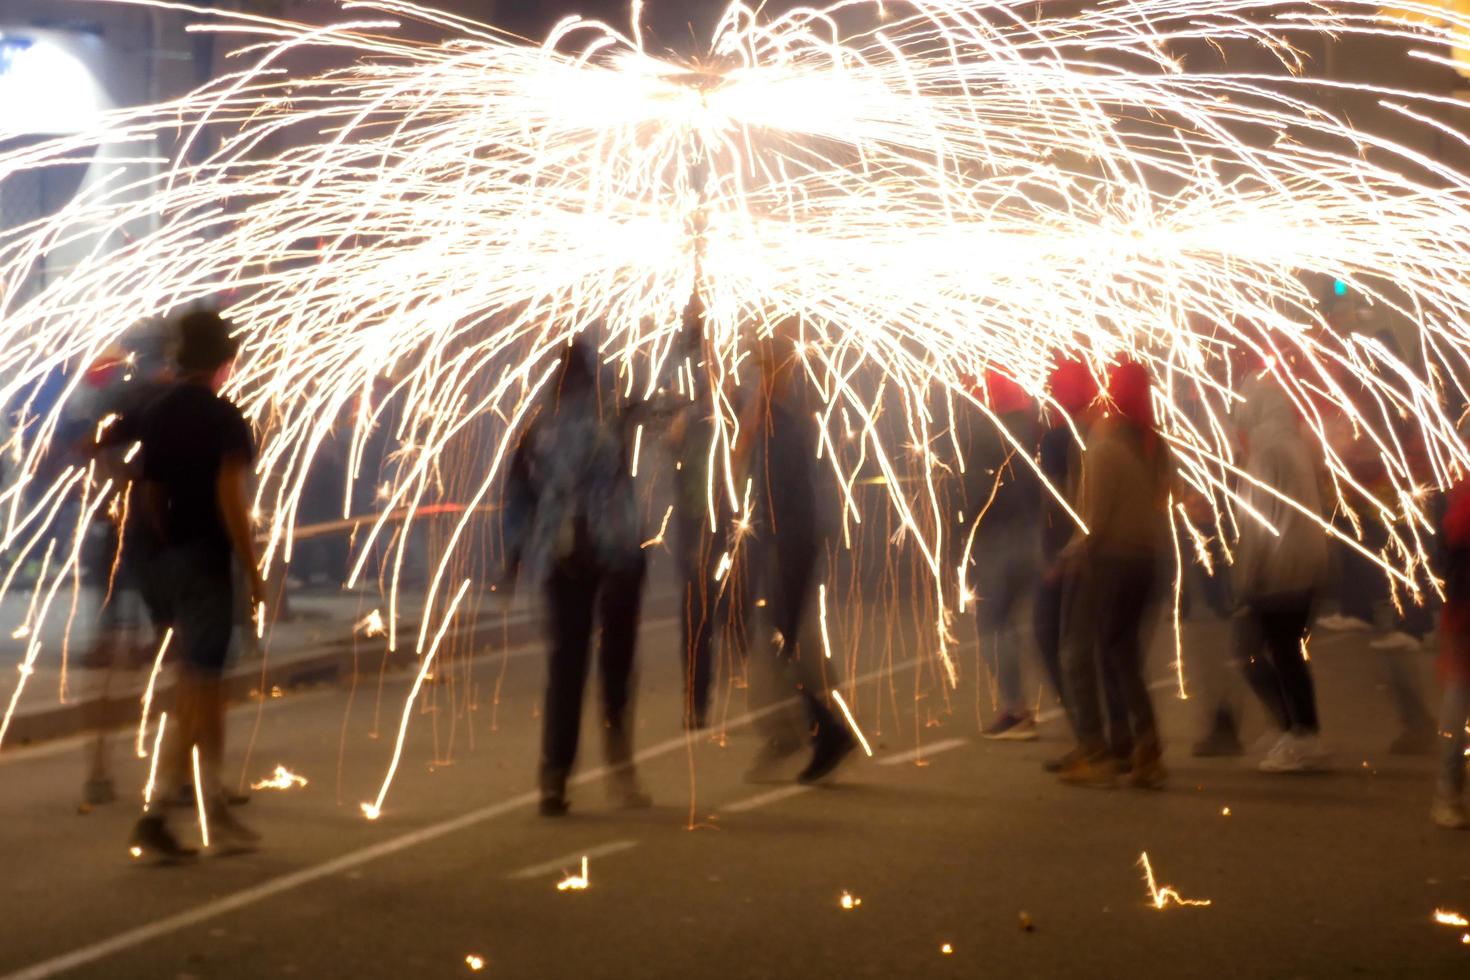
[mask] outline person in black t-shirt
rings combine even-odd
[[[228,374],[238,348],[227,322],[212,312],[194,312],[180,318],[176,353],[177,383],[149,403],[135,426],[143,460],[139,500],[159,542],[158,573],[163,579],[174,621],[173,643],[179,658],[174,709],[171,713],[154,798],[166,804],[176,800],[192,780],[192,752],[197,746],[209,831],[212,838],[230,847],[252,846],[259,837],[228,812],[219,772],[224,740],[224,670],[234,628],[234,565],[248,575],[253,610],[264,600],[264,586],[256,564],[247,506],[248,469],[254,457],[253,432],[237,407],[216,393]],[[134,831],[134,845],[166,859],[189,855],[169,827],[162,807],[145,812]]]

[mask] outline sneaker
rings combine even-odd
[[[1464,829],[1470,824],[1462,799],[1436,793],[1430,809],[1430,818],[1435,825],[1441,828],[1455,830]]]
[[[825,730],[818,735],[811,761],[797,776],[797,782],[804,784],[813,783],[831,774],[857,746],[856,739],[844,728]]]
[[[1156,747],[1151,750],[1140,747],[1134,754],[1127,776],[1128,784],[1134,788],[1145,789],[1162,789],[1167,779],[1167,771],[1161,762],[1161,754]]]
[[[788,760],[802,749],[802,744],[799,740],[783,737],[771,737],[763,743],[751,765],[744,775],[746,782],[755,783],[770,782],[780,778]]]
[[[992,740],[1036,741],[1039,737],[1034,716],[1027,714],[1018,714],[1006,713],[997,718],[990,726],[983,730],[981,737]]]
[[[146,854],[157,858],[164,863],[178,862],[197,856],[197,851],[182,845],[169,828],[161,815],[153,814],[142,817],[135,826],[130,839],[131,846]]]
[[[1316,625],[1329,630],[1340,631],[1365,631],[1372,628],[1370,623],[1358,617],[1349,616],[1338,614],[1333,614],[1320,617],[1316,620]]]
[[[212,844],[219,850],[226,853],[238,853],[251,851],[257,848],[261,839],[261,835],[243,823],[232,814],[225,803],[218,802],[207,809],[208,825]]]
[[[1321,747],[1319,738],[1314,734],[1301,734],[1284,732],[1259,765],[1261,771],[1270,773],[1313,772],[1320,767],[1325,754]]]
[[[1320,770],[1326,768],[1329,760],[1330,754],[1324,745],[1319,734],[1315,732],[1300,731],[1294,734],[1298,753],[1311,770]]]
[[[1423,643],[1420,639],[1402,631],[1395,630],[1375,639],[1369,644],[1372,649],[1383,651],[1392,650],[1403,650],[1407,652],[1418,652],[1423,650]]]
[[[1058,772],[1058,778],[1063,784],[1097,788],[1110,788],[1114,785],[1117,769],[1116,761],[1107,754],[1088,755],[1078,752],[1065,767]]]

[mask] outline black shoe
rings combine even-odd
[[[559,817],[565,815],[569,810],[569,803],[565,795],[543,795],[540,799],[538,806],[538,813],[544,817]]]
[[[797,775],[798,783],[809,784],[815,782],[832,773],[857,746],[856,740],[844,729],[832,735],[822,734],[818,736],[812,759],[806,768]]]
[[[255,850],[259,845],[261,838],[260,834],[244,824],[229,811],[227,805],[221,802],[207,808],[208,826],[212,843],[221,851],[227,853],[239,853]]]
[[[197,856],[197,851],[180,844],[161,816],[157,815],[144,815],[135,826],[130,841],[135,856],[149,855],[157,858],[164,862],[178,862]]]

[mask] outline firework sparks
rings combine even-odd
[[[193,745],[191,749],[194,794],[202,844],[207,849],[210,845],[210,839],[203,784],[201,775],[200,756],[198,745]]]
[[[872,757],[873,753],[868,741],[862,732],[846,702],[838,691],[834,690],[830,692],[833,699],[840,709],[852,732],[857,739],[864,752],[868,757]]]
[[[141,700],[140,721],[136,738],[135,751],[138,758],[145,758],[147,754],[145,748],[148,720],[151,709],[155,687],[166,652],[173,635],[173,627],[168,627],[161,641],[158,652],[154,660]]]
[[[929,643],[954,683],[951,597],[973,602],[951,557],[948,442],[960,414],[991,416],[970,381],[993,369],[1045,403],[1047,367],[1060,350],[1098,371],[1127,355],[1153,369],[1159,422],[1183,484],[1224,513],[1190,518],[1210,530],[1253,519],[1231,437],[1240,358],[1261,362],[1301,412],[1342,514],[1350,547],[1364,520],[1389,531],[1378,561],[1412,600],[1434,585],[1427,566],[1425,488],[1448,485],[1470,459],[1442,405],[1462,393],[1459,366],[1470,339],[1462,244],[1470,235],[1470,178],[1345,118],[1321,94],[1366,94],[1405,125],[1460,140],[1426,111],[1470,104],[1458,98],[1313,77],[1301,51],[1325,35],[1372,38],[1449,66],[1470,21],[1435,4],[1299,3],[1288,0],[1139,0],[1121,5],[1036,5],[1033,0],[835,4],[772,17],[732,3],[697,60],[659,55],[613,27],[572,17],[538,47],[400,0],[368,0],[325,27],[199,8],[195,28],[252,45],[240,73],[166,104],[114,111],[96,130],[0,150],[0,183],[180,130],[212,151],[124,165],[48,217],[0,233],[0,282],[19,283],[66,245],[91,244],[35,290],[6,290],[0,302],[0,404],[18,412],[0,504],[1,597],[41,552],[20,672],[0,729],[1,741],[43,644],[39,624],[73,572],[86,523],[112,492],[93,467],[68,467],[46,488],[41,473],[82,372],[139,320],[223,296],[244,344],[228,387],[260,434],[257,495],[266,570],[291,558],[301,497],[323,445],[340,434],[351,450],[342,499],[363,482],[379,511],[357,536],[350,585],[381,570],[390,592],[387,616],[358,626],[395,636],[398,580],[414,517],[440,504],[447,461],[491,432],[493,446],[431,574],[424,607],[438,611],[472,518],[498,491],[501,469],[557,354],[571,336],[590,332],[629,400],[676,387],[711,416],[710,515],[722,495],[748,530],[750,483],[733,456],[741,421],[729,395],[757,343],[782,335],[821,405],[823,459],[842,491],[843,520],[863,521],[852,487],[877,486],[899,537],[917,554],[931,588]],[[1328,322],[1317,294],[1335,279],[1414,333],[1413,357]],[[286,53],[315,45],[356,56],[348,67],[302,78],[279,67]],[[1245,72],[1182,56],[1189,49],[1270,51],[1280,70]],[[702,385],[682,346],[690,296],[701,298]],[[1349,451],[1380,462],[1389,492],[1365,488],[1344,460]],[[393,34],[401,19],[430,23],[451,35],[432,43]],[[1188,525],[1174,540],[1181,569],[1211,535]],[[373,433],[391,434],[381,472],[362,462]],[[64,396],[42,413],[39,392],[60,375]],[[125,243],[103,230],[150,225]],[[421,656],[436,625],[425,615],[417,644]]]
[[[586,890],[590,884],[588,857],[583,856],[581,860],[581,869],[580,874],[566,874],[562,880],[556,886],[558,891],[577,891]]]
[[[1433,915],[1433,921],[1438,924],[1456,927],[1463,927],[1470,926],[1470,920],[1456,911],[1436,909]]]
[[[370,613],[355,625],[354,630],[369,638],[378,637],[386,635],[386,628],[380,609],[373,609]]]
[[[1158,910],[1163,910],[1171,903],[1181,907],[1207,907],[1213,904],[1211,900],[1184,899],[1172,886],[1158,886],[1147,853],[1143,851],[1139,862],[1145,871],[1145,880],[1153,907]]]
[[[307,779],[292,772],[284,766],[277,765],[272,776],[252,784],[252,789],[256,790],[273,789],[285,790],[297,787],[304,787],[309,784]]]

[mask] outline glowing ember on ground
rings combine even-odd
[[[469,954],[465,957],[465,961],[470,970],[477,972],[483,969],[485,962],[481,956],[474,954]]]
[[[953,952],[953,946],[949,943],[945,943],[941,945],[940,950],[941,954],[946,955],[951,955]]]
[[[843,891],[840,900],[840,905],[843,910],[852,910],[862,905],[862,899],[851,895],[848,891]]]
[[[298,786],[303,787],[309,784],[307,779],[292,772],[282,765],[276,765],[273,776],[252,784],[252,790],[276,789],[285,790]]]
[[[386,627],[380,610],[374,608],[367,616],[356,624],[355,630],[368,637],[386,636]]]
[[[142,849],[136,845],[129,848],[129,852],[132,858],[136,859],[141,857],[143,853]]]
[[[1437,924],[1458,927],[1470,926],[1470,921],[1464,916],[1457,912],[1449,910],[1436,909],[1433,918]]]
[[[1170,886],[1158,887],[1147,853],[1142,852],[1139,863],[1143,866],[1150,899],[1155,909],[1163,910],[1170,902],[1180,906],[1208,907],[1212,904],[1211,900],[1204,900],[1186,899]]]
[[[578,891],[587,889],[590,883],[589,874],[588,858],[584,855],[581,860],[581,875],[568,874],[557,886],[557,891],[566,891],[573,890]]]

